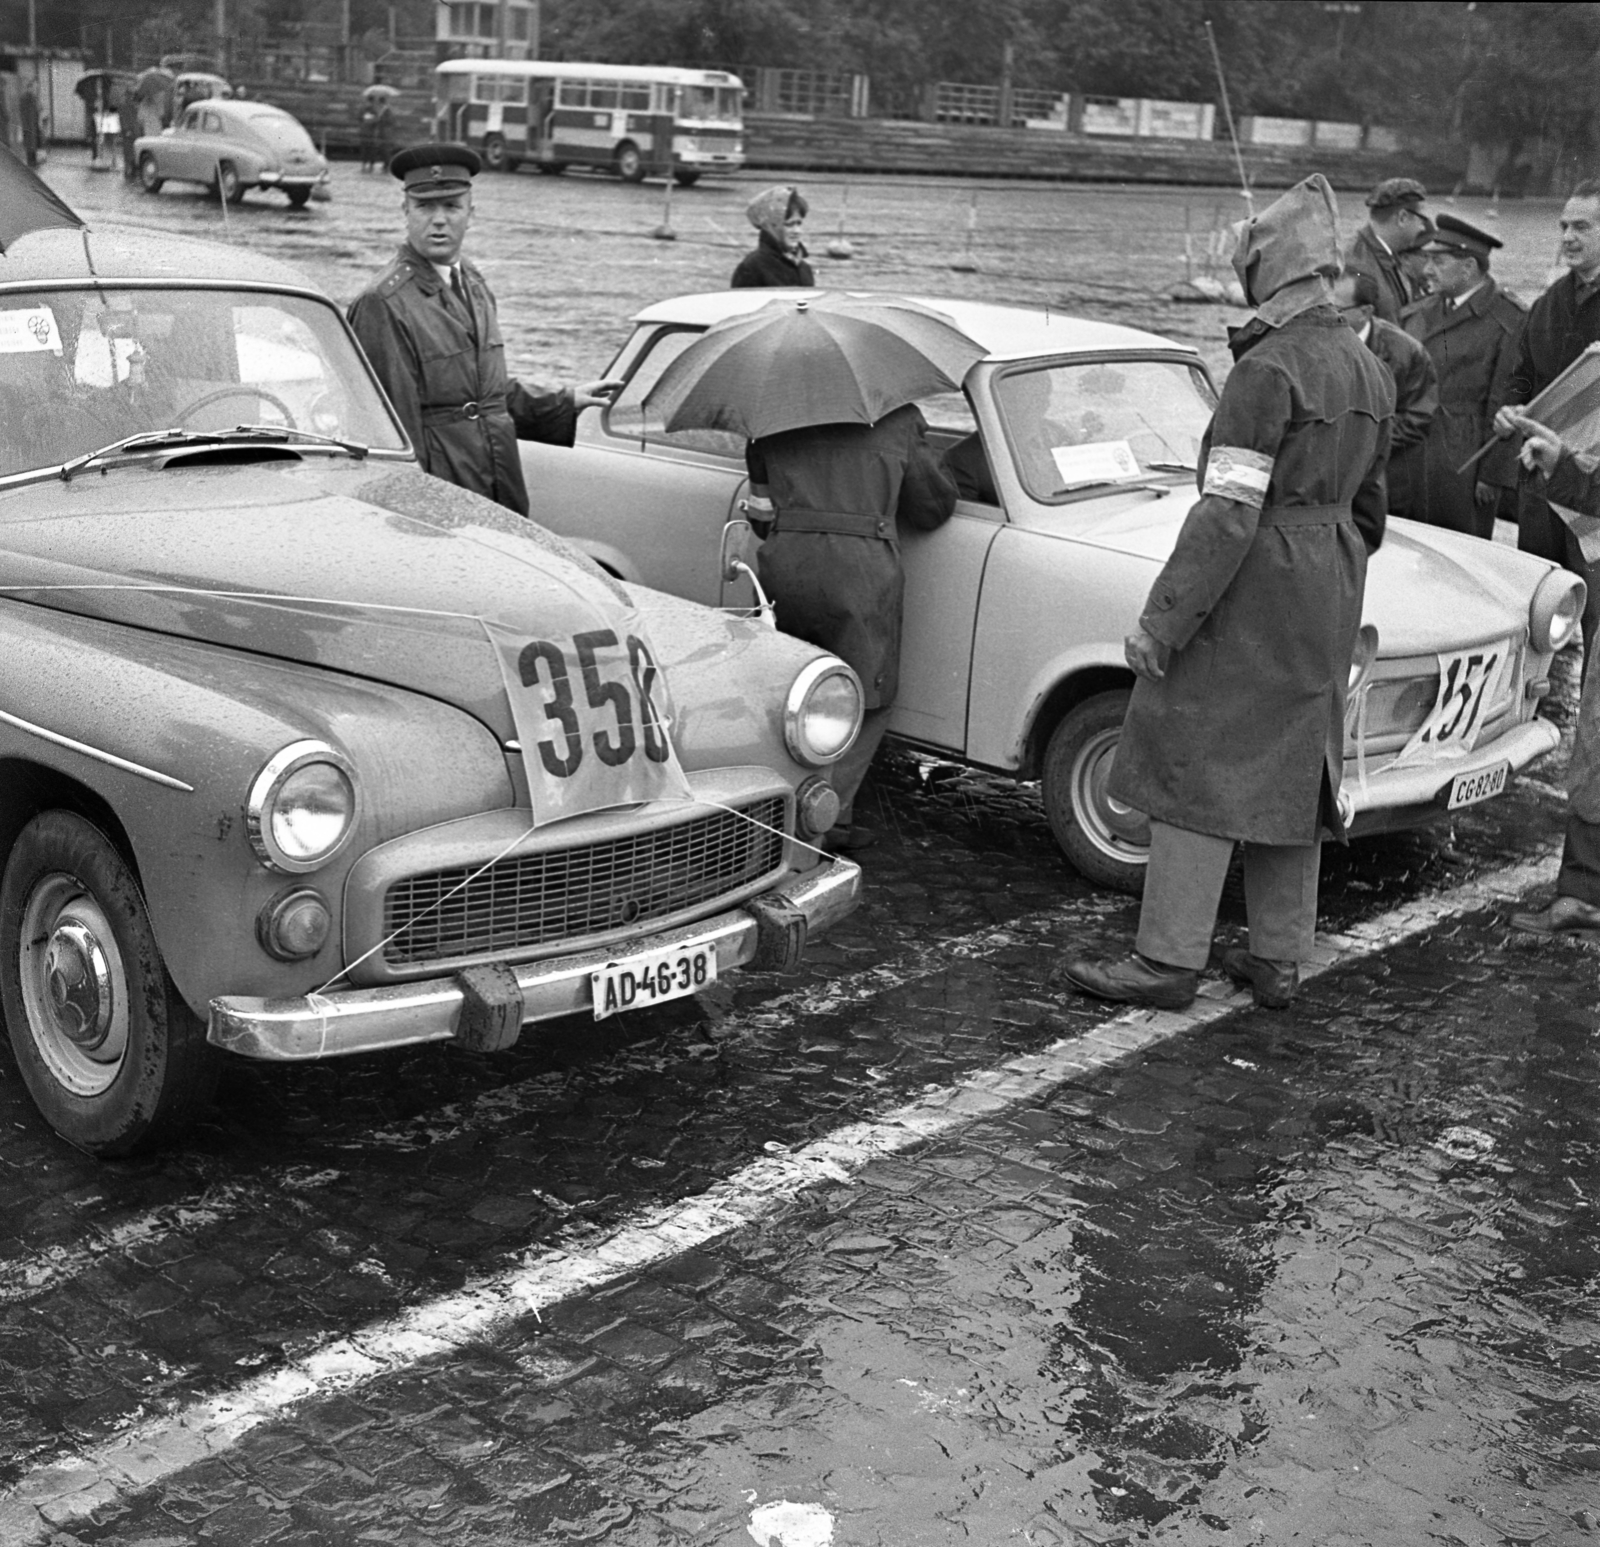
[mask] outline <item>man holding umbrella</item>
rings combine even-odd
[[[1336,201],[1326,180],[1316,174],[1239,227],[1233,264],[1257,316],[1229,339],[1235,360],[1201,450],[1201,492],[1125,646],[1136,681],[1108,786],[1112,796],[1150,815],[1151,849],[1135,951],[1119,958],[1069,958],[1062,970],[1078,989],[1103,999],[1175,1009],[1189,1004],[1208,960],[1220,894],[1236,842],[1242,842],[1250,947],[1229,949],[1220,963],[1229,976],[1252,985],[1257,1003],[1280,1008],[1293,998],[1314,935],[1321,832],[1343,833],[1337,798],[1342,768],[1346,685],[1360,626],[1367,554],[1381,542],[1385,519],[1384,473],[1395,395],[1389,374],[1331,306],[1328,281],[1340,273]]]
[[[854,798],[885,732],[897,689],[904,580],[900,559],[901,527],[922,531],[942,525],[954,509],[957,488],[930,445],[916,399],[956,388],[985,351],[940,313],[900,298],[827,295],[799,301],[781,300],[717,323],[673,360],[644,399],[646,412],[660,415],[667,431],[699,427],[746,434],[753,521],[768,513],[774,523],[758,557],[760,580],[773,601],[779,629],[841,656],[861,678],[866,716],[858,739],[832,769],[841,812],[825,843],[835,851],[862,848],[873,838],[854,823]]]

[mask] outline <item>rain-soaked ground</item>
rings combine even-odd
[[[95,1164],[47,1135],[6,1064],[0,1079],[0,1540],[158,1547],[601,1542],[809,1547],[968,1542],[1479,1544],[1592,1542],[1600,1531],[1600,1279],[1595,950],[1519,937],[1469,887],[1543,855],[1559,829],[1559,755],[1454,824],[1327,853],[1322,926],[1334,938],[1413,913],[1405,940],[1368,945],[1311,982],[1291,1013],[1241,1010],[1137,1043],[1048,978],[1062,950],[1126,940],[1136,905],[1085,886],[1058,856],[1031,790],[900,756],[874,776],[865,905],[787,978],[742,974],[703,997],[613,1023],[562,1022],[493,1058],[438,1047],[288,1070],[237,1064],[193,1137],[161,1157]],[[1131,1050],[985,1104],[889,1155],[812,1171],[772,1206],[688,1238],[693,1199],[904,1112],[1076,1040]],[[333,202],[295,217],[263,199],[228,218],[264,248],[287,232],[342,298],[380,261],[392,188],[342,165]],[[618,228],[661,190],[500,178],[491,197]],[[57,186],[184,229],[222,229],[217,207],[176,192],[153,200],[58,160]],[[470,1315],[486,1288],[549,1258],[590,1273],[586,1288],[488,1324]],[[618,317],[653,294],[709,283],[743,237],[732,225],[743,189],[673,211],[723,210],[730,236],[644,294],[615,304]],[[675,249],[627,232],[593,242],[596,285],[620,285],[628,263]],[[1054,193],[1121,232],[1167,194]],[[516,324],[532,354],[559,356],[568,301],[542,301]],[[630,1266],[604,1241],[656,1219],[663,1248]],[[932,230],[957,192],[882,188]],[[434,1339],[387,1334],[387,1374],[360,1367],[384,1327],[433,1315]],[[250,1390],[262,1416],[242,1433],[211,1405]],[[560,375],[605,363],[573,343]],[[1564,656],[1558,716],[1570,713],[1572,660]],[[1242,927],[1235,888],[1222,927]]]

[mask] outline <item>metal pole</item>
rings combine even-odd
[[[1253,198],[1244,165],[1232,113],[1221,60],[1211,21],[1207,19],[1204,24],[1218,79],[1225,119],[1232,144],[1242,191],[1250,215],[1254,215]]]

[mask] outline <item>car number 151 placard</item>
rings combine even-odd
[[[611,626],[534,639],[484,621],[500,660],[530,788],[536,825],[627,803],[694,798],[671,741],[672,712],[666,684],[636,613]]]

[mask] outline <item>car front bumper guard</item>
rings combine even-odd
[[[494,963],[450,976],[409,983],[280,998],[221,996],[211,1000],[207,1039],[212,1044],[245,1057],[274,1061],[302,1061],[450,1039],[481,1049],[509,1046],[521,1025],[592,1010],[591,975],[609,964],[641,953],[711,944],[716,948],[718,973],[747,965],[772,971],[794,965],[810,935],[821,933],[855,909],[862,871],[850,861],[835,859],[721,915],[614,946],[522,963]]]
[[[1508,730],[1466,756],[1448,760],[1424,758],[1414,765],[1389,765],[1369,775],[1363,785],[1354,763],[1347,763],[1339,798],[1347,824],[1392,808],[1442,804],[1454,780],[1461,775],[1482,772],[1506,761],[1513,773],[1560,744],[1560,730],[1550,721],[1536,716]]]

